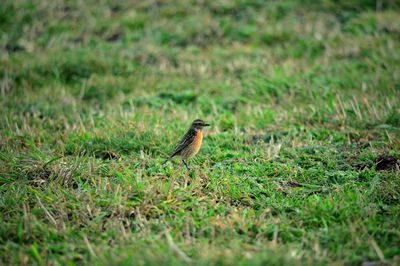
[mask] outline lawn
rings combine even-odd
[[[224,0],[122,1],[2,0],[0,4],[0,265],[369,265],[400,265],[400,2],[393,0],[322,0],[228,1]],[[204,130],[203,145],[198,155],[190,161],[190,173],[178,159],[162,167],[164,161],[196,117],[212,125]]]

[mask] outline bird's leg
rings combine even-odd
[[[187,163],[183,158],[182,161],[186,167],[189,172],[191,170]]]

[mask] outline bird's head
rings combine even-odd
[[[204,122],[204,121],[200,119],[197,119],[193,121],[191,125],[191,129],[192,128],[196,130],[202,130],[203,127],[209,126],[211,125]]]

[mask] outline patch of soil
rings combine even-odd
[[[105,152],[100,152],[102,153],[98,156],[95,157],[100,158],[104,160],[115,160],[119,159],[120,156],[116,153],[112,151],[103,151]]]
[[[391,171],[399,169],[400,166],[397,158],[393,156],[389,155],[382,155],[378,157],[374,160],[374,161],[376,168],[376,170],[381,171]]]
[[[48,169],[44,168],[40,166],[35,166],[27,172],[27,176],[29,180],[30,183],[35,187],[39,187],[48,182],[49,179],[52,174],[52,171]]]
[[[5,47],[8,52],[10,53],[14,53],[21,52],[25,51],[25,48],[17,44],[13,43],[7,43]]]
[[[293,181],[289,181],[285,183],[284,182],[283,186],[292,188],[299,187],[303,187],[303,185]]]
[[[121,39],[122,37],[123,39],[124,34],[121,32],[116,32],[114,33],[109,35],[105,37],[105,40],[108,42],[115,42]]]

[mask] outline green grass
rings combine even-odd
[[[75,265],[155,265],[166,264],[219,265],[357,265],[400,264],[400,6],[398,1],[330,1],[243,1],[51,1],[3,0],[0,6],[0,264]],[[204,146],[191,164],[193,171],[189,174],[177,160],[163,168],[162,163],[194,118],[201,118],[213,125],[205,130]]]

